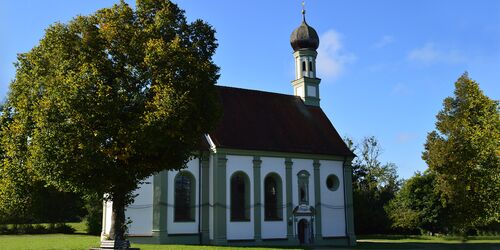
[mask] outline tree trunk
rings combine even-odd
[[[125,224],[125,211],[124,213],[125,205],[125,196],[122,194],[114,194],[112,201],[112,205],[111,226],[109,236],[110,240],[121,241],[125,239],[125,235],[124,237],[126,225]]]

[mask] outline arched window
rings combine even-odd
[[[303,170],[297,174],[298,178],[298,185],[299,191],[298,189],[299,199],[299,204],[309,204],[309,185],[308,187],[309,182],[309,178],[310,174],[307,171]]]
[[[187,171],[180,171],[176,176],[174,180],[174,221],[178,222],[187,221],[195,221],[195,201],[196,197],[195,188],[195,180],[192,174]]]
[[[265,201],[264,208],[265,220],[282,220],[282,186],[281,179],[278,174],[273,173],[268,175],[264,180],[264,203]]]
[[[304,61],[302,61],[302,71],[306,71],[306,62]]]
[[[313,65],[312,61],[309,61],[309,69],[312,73],[313,69]]]
[[[231,221],[246,221],[250,220],[250,209],[249,205],[250,201],[250,189],[249,178],[245,173],[241,172],[236,172],[238,173],[233,174],[230,180],[230,191],[231,205],[230,209]]]

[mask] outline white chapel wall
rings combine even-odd
[[[153,219],[153,177],[151,176],[144,180],[142,184],[140,184],[138,189],[134,191],[134,194],[139,194],[135,198],[134,202],[127,207],[125,213],[125,218],[133,221],[128,226],[128,234],[132,236],[134,235],[139,236],[148,236],[152,235]],[[110,210],[109,217],[111,214]],[[108,212],[106,214],[108,217]],[[108,226],[108,223],[105,224]]]
[[[254,206],[253,181],[254,178],[253,173],[253,157],[249,156],[243,156],[227,155],[226,172],[226,187],[227,193],[226,197],[227,211],[226,215],[227,225],[227,240],[237,240],[254,239],[254,213],[253,204]],[[249,179],[250,201],[251,208],[250,209],[250,221],[239,222],[232,222],[230,216],[230,206],[231,202],[230,198],[230,179],[233,174],[239,171],[241,171],[247,174]]]
[[[187,168],[180,171],[186,171],[193,175],[195,183],[195,221],[191,222],[174,222],[174,183],[175,185],[174,179],[179,172],[179,171],[168,171],[168,196],[167,201],[168,205],[167,212],[167,230],[169,234],[191,234],[198,233],[199,209],[199,158],[194,158],[187,163]]]
[[[322,218],[321,225],[323,237],[334,237],[345,236],[345,220],[344,191],[343,168],[343,161],[320,161],[321,164],[320,169],[320,178],[321,200],[322,205],[321,210]],[[329,190],[326,184],[328,175],[337,175],[339,182],[338,188],[335,191]]]
[[[260,194],[261,199],[260,203],[262,204],[261,215],[261,235],[262,239],[282,239],[287,237],[287,224],[286,209],[287,208],[283,207],[282,212],[282,221],[265,221],[264,206],[265,199],[264,180],[267,175],[271,173],[275,173],[281,177],[282,193],[282,199],[281,204],[284,206],[286,203],[286,181],[285,160],[284,158],[266,157],[262,157],[261,160],[262,161],[261,166],[261,196]]]

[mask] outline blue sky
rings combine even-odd
[[[393,0],[370,1],[351,0],[347,1],[311,0],[306,2],[307,22],[315,28],[320,36],[320,44],[318,60],[318,75],[322,80],[320,87],[321,105],[341,135],[347,135],[359,140],[366,136],[374,135],[378,138],[383,149],[381,160],[385,162],[395,162],[401,177],[408,178],[417,170],[424,171],[427,165],[420,159],[427,132],[434,130],[435,116],[442,107],[442,99],[453,94],[453,84],[463,72],[468,71],[471,78],[479,82],[482,89],[491,98],[500,100],[500,1],[430,0],[409,1]],[[289,44],[289,35],[301,22],[301,0],[266,1],[262,0],[242,1],[218,0],[209,1],[179,0],[178,4],[184,9],[189,20],[201,18],[215,27],[220,46],[213,60],[222,68],[219,84],[289,94],[293,93],[290,81],[294,78],[292,50]],[[115,1],[104,0],[78,1],[51,0],[39,1],[18,0],[14,1],[0,0],[0,100],[5,99],[9,84],[15,75],[14,63],[17,53],[27,52],[38,43],[48,25],[57,21],[66,22],[78,14],[89,14],[100,8],[111,6]],[[133,5],[135,1],[126,1]]]

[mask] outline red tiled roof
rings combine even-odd
[[[343,141],[321,108],[306,105],[299,97],[295,96],[252,90],[221,86],[217,86],[223,109],[223,114],[214,132],[209,134],[216,147],[239,149],[298,153],[317,154],[340,156],[354,156]]]

